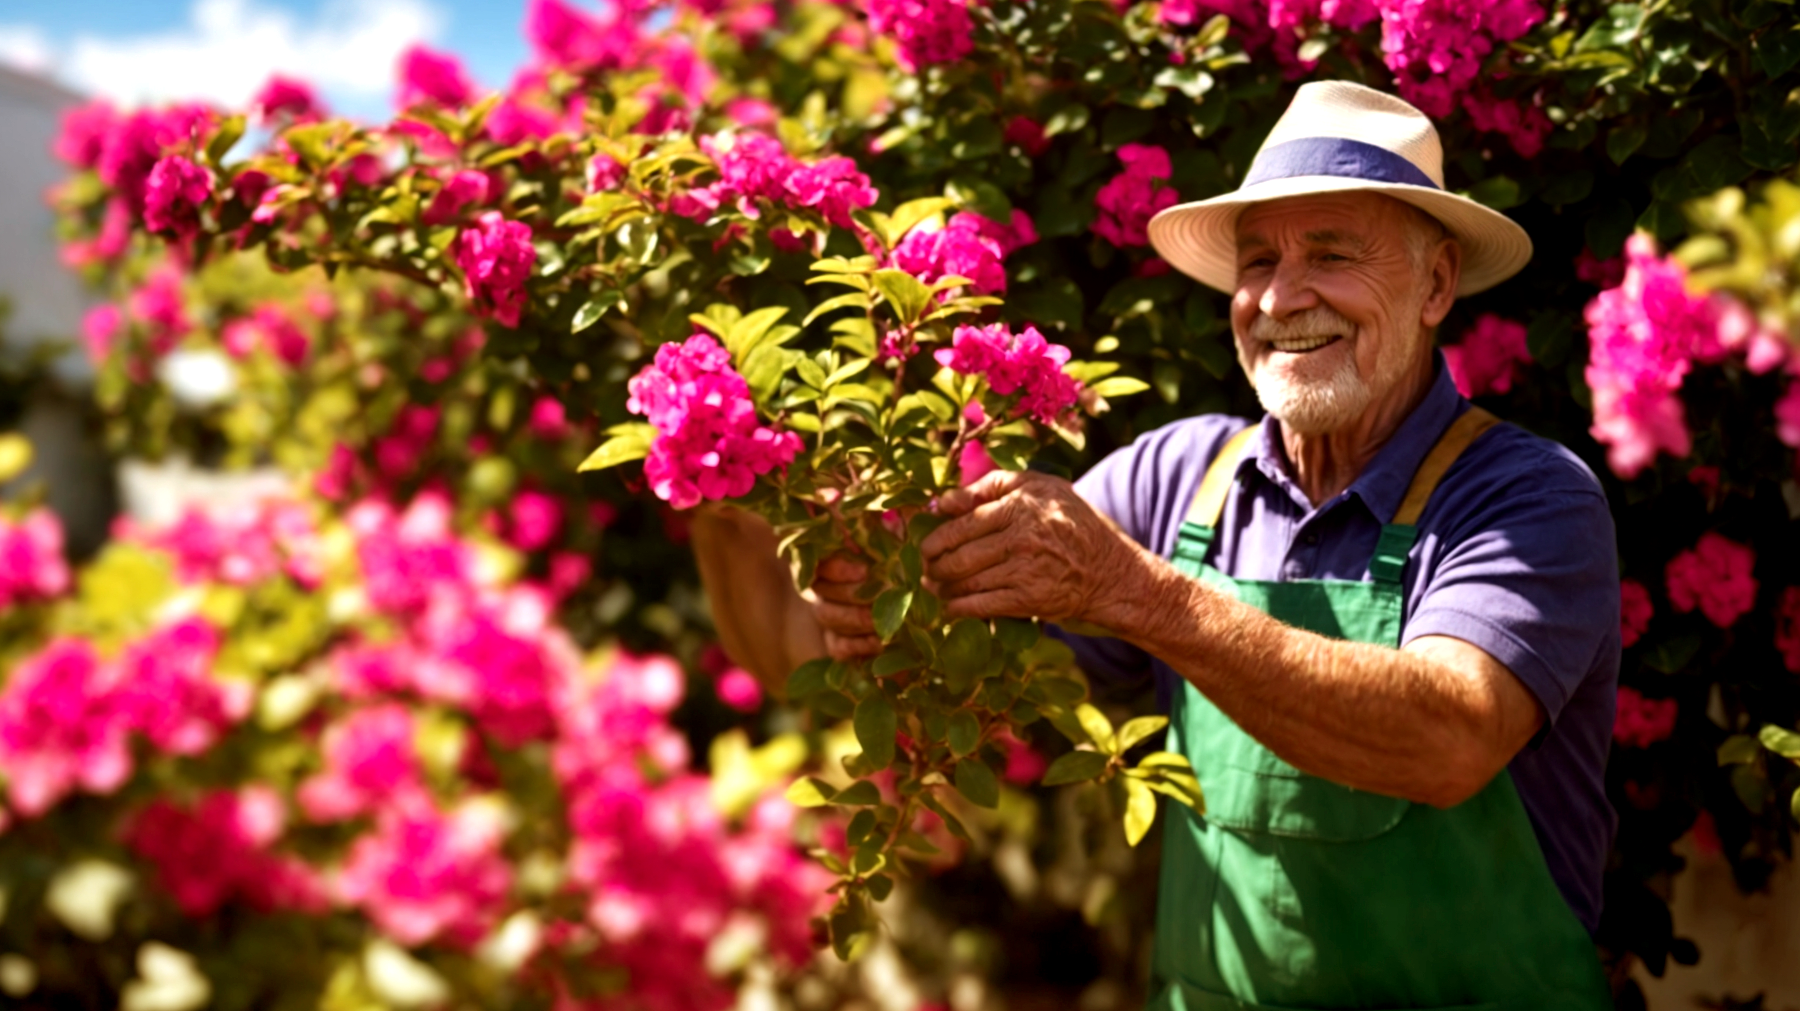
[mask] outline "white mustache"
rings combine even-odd
[[[1267,343],[1278,341],[1327,337],[1335,335],[1351,336],[1356,326],[1344,316],[1327,307],[1319,307],[1281,320],[1259,313],[1251,322],[1248,335],[1252,340]]]

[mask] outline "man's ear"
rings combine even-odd
[[[1421,309],[1421,322],[1425,328],[1436,327],[1448,314],[1455,300],[1460,277],[1461,261],[1461,247],[1454,238],[1447,237],[1440,241],[1430,259],[1429,290]]]

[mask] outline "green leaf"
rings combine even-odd
[[[873,806],[881,803],[880,791],[873,783],[866,780],[860,780],[844,790],[835,794],[829,802],[836,806]]]
[[[1510,178],[1502,175],[1487,177],[1460,194],[1495,210],[1505,210],[1519,205],[1524,200],[1519,184]]]
[[[999,795],[998,781],[991,767],[978,759],[964,759],[955,765],[954,776],[955,789],[967,799],[978,806],[991,809],[998,807]]]
[[[1746,734],[1738,734],[1730,737],[1720,744],[1717,750],[1717,759],[1720,766],[1748,763],[1755,760],[1760,753],[1758,739]]]
[[[873,282],[876,288],[893,308],[900,321],[909,327],[918,323],[932,301],[931,291],[916,278],[902,270],[884,269],[873,273]]]
[[[885,874],[875,874],[867,879],[867,884],[871,897],[877,902],[882,902],[890,895],[894,886],[893,878]]]
[[[954,755],[960,758],[973,753],[980,744],[981,728],[975,714],[963,708],[950,716],[947,729],[947,740]]]
[[[740,371],[757,403],[766,404],[777,391],[791,361],[799,357],[797,353],[786,350],[772,344],[765,344],[754,349],[742,363]]]
[[[1123,376],[1114,376],[1100,380],[1089,387],[1099,396],[1110,399],[1131,395],[1151,389],[1149,384],[1136,378]]]
[[[1010,222],[1013,207],[1005,192],[993,183],[971,175],[962,175],[953,178],[946,184],[945,195],[960,205],[996,222],[1005,223]]]
[[[785,793],[785,798],[798,807],[818,807],[830,803],[838,793],[835,788],[819,779],[811,777],[805,777],[794,781]]]
[[[1615,128],[1607,135],[1606,146],[1607,154],[1615,164],[1621,165],[1642,146],[1648,135],[1648,127],[1641,124],[1627,124]]]
[[[900,628],[912,603],[913,591],[906,588],[891,588],[882,592],[875,600],[872,608],[874,625],[877,633],[883,643],[890,641]]]
[[[915,669],[921,666],[923,662],[915,652],[903,647],[892,647],[875,658],[870,665],[871,673],[877,677],[887,677],[903,671]]]
[[[821,657],[802,664],[791,673],[786,684],[786,694],[791,699],[800,699],[822,690],[826,687],[825,674],[834,662],[828,658]]]
[[[909,543],[901,548],[900,557],[903,579],[908,587],[916,587],[921,581],[923,574],[923,563],[922,556],[917,545]]]
[[[1051,786],[1090,781],[1101,775],[1107,767],[1110,760],[1108,756],[1098,752],[1088,751],[1072,751],[1059,757],[1049,766],[1042,780],[1043,785]]]
[[[1771,79],[1779,77],[1800,62],[1800,25],[1791,25],[1767,31],[1758,37],[1755,46],[1757,58],[1764,71]]]
[[[1083,703],[1075,707],[1076,718],[1083,731],[1096,747],[1110,754],[1118,754],[1112,726],[1107,717],[1091,704]]]
[[[803,325],[808,325],[821,316],[838,309],[847,308],[867,309],[870,303],[867,293],[860,291],[852,291],[831,298],[814,307],[803,320]]]
[[[872,690],[854,709],[853,726],[864,755],[873,770],[885,769],[893,762],[896,747],[897,715],[891,702],[881,690]]]
[[[205,152],[206,159],[215,167],[222,166],[223,160],[245,133],[246,125],[246,118],[242,114],[230,116],[221,122],[218,130],[208,142]]]
[[[976,619],[964,618],[952,625],[938,655],[937,665],[949,679],[962,685],[961,691],[966,691],[973,681],[988,669],[991,651],[991,637],[986,623]]]
[[[1143,781],[1127,778],[1122,780],[1127,796],[1127,806],[1124,818],[1124,827],[1128,843],[1134,847],[1144,838],[1154,821],[1156,810],[1155,794]]]
[[[944,197],[926,197],[909,201],[899,206],[889,217],[889,233],[893,243],[897,244],[909,232],[920,223],[954,205],[953,201]]]
[[[789,310],[784,306],[768,306],[745,315],[734,324],[724,336],[724,343],[736,362],[744,362],[746,356],[755,350],[769,332]]]
[[[607,290],[588,300],[576,312],[571,322],[571,333],[579,333],[589,328],[600,319],[610,307],[624,303],[624,293],[614,290]]]
[[[1122,754],[1146,738],[1166,727],[1169,721],[1167,717],[1157,716],[1147,716],[1133,719],[1124,724],[1117,732],[1117,752]]]
[[[949,812],[930,790],[921,793],[920,798],[924,805],[942,820],[953,836],[966,842],[971,840],[970,835],[959,819]]]
[[[586,458],[576,469],[583,472],[603,469],[643,458],[648,455],[652,443],[657,434],[654,427],[646,423],[636,423],[631,425],[629,430],[616,435],[604,443]]]
[[[1771,724],[1763,727],[1759,734],[1759,739],[1765,748],[1785,758],[1800,761],[1800,734],[1775,725]]]

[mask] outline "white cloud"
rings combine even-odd
[[[32,73],[43,73],[49,71],[54,62],[54,53],[48,37],[40,30],[31,25],[0,25],[0,65]]]
[[[306,24],[288,12],[255,0],[194,0],[187,25],[176,31],[122,38],[79,36],[52,61],[55,75],[73,88],[130,105],[177,100],[206,100],[229,107],[244,105],[274,72],[298,77],[333,95],[367,99],[386,94],[393,84],[396,58],[410,43],[435,38],[444,19],[426,0],[333,0]],[[0,54],[8,37],[0,33]]]

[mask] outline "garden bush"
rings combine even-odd
[[[633,683],[670,677],[651,649],[703,668],[706,617],[681,554],[686,507],[731,501],[771,519],[799,584],[824,555],[851,545],[878,563],[869,590],[888,650],[870,665],[806,664],[744,737],[722,704],[680,714],[729,804],[668,817],[690,834],[653,842],[715,867],[738,844],[789,857],[810,846],[837,894],[789,885],[713,912],[762,924],[757,950],[799,961],[792,924],[830,906],[813,939],[847,955],[882,944],[881,918],[927,980],[925,998],[980,1003],[958,979],[1015,978],[976,942],[934,946],[899,915],[976,853],[1014,894],[1040,890],[1099,924],[1089,1001],[1129,1001],[1146,922],[1145,861],[1118,856],[1154,813],[1156,792],[1197,805],[1191,779],[1153,752],[1126,692],[1095,699],[1030,622],[942,624],[917,572],[929,498],[982,466],[1072,471],[1153,426],[1199,411],[1257,412],[1234,362],[1223,298],[1174,272],[1145,245],[1144,224],[1158,208],[1231,190],[1300,81],[1340,77],[1399,92],[1440,123],[1449,187],[1517,217],[1537,247],[1524,274],[1460,305],[1438,335],[1459,387],[1508,419],[1572,447],[1603,478],[1620,531],[1626,652],[1608,793],[1621,816],[1599,940],[1623,969],[1697,958],[1663,905],[1681,837],[1724,854],[1747,890],[1790,855],[1800,792],[1800,588],[1794,585],[1800,229],[1800,23],[1787,3],[1671,0],[1646,5],[1447,0],[877,1],[868,8],[738,0],[585,9],[536,0],[525,21],[534,61],[497,94],[476,87],[452,56],[416,48],[402,61],[399,114],[379,125],[332,119],[300,83],[273,81],[249,110],[84,108],[58,143],[74,174],[59,194],[70,262],[111,296],[86,327],[118,449],[288,469],[299,492],[246,517],[127,530],[65,590],[41,513],[8,521],[18,567],[0,712],[30,713],[36,691],[84,698],[69,727],[109,759],[89,781],[8,742],[9,823],[8,944],[44,952],[41,986],[95,994],[197,957],[221,998],[270,977],[226,965],[259,937],[317,952],[307,1000],[404,1002],[369,983],[382,969],[480,1003],[550,1000],[723,1007],[732,987],[656,982],[771,979],[689,944],[678,963],[646,963],[627,924],[679,929],[680,897],[622,910],[631,883],[585,857],[590,781],[639,776],[635,803],[697,804],[698,782],[667,741],[671,698]],[[122,935],[165,948],[76,940],[53,895],[144,877],[198,823],[237,843],[216,880],[160,879]],[[349,741],[412,720],[422,793],[386,789],[375,807],[315,807]],[[455,851],[427,917],[381,900],[383,847],[407,843]],[[156,677],[189,686],[197,717],[121,702]],[[492,628],[493,645],[446,642],[432,598],[441,591],[457,626]],[[641,738],[605,727],[610,692],[642,703]],[[254,548],[255,559],[194,560],[196,541]],[[285,725],[262,714],[304,689],[312,707]],[[1106,788],[1028,789],[1051,757],[1047,783],[1106,778]],[[520,963],[483,958],[534,929]],[[537,655],[523,684],[486,684],[516,662]],[[950,922],[1001,921],[942,898]],[[90,862],[62,858],[59,839],[84,839]]]

